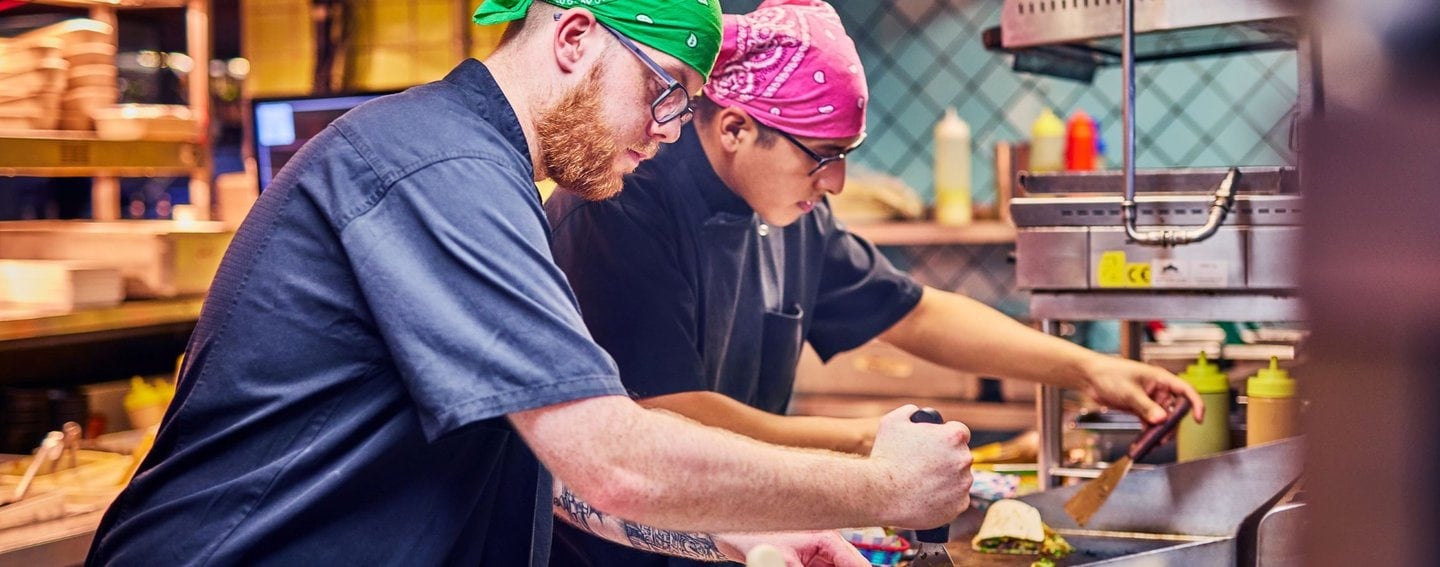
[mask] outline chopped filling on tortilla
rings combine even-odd
[[[1044,557],[1060,559],[1074,551],[1073,547],[1059,534],[1053,531],[1048,526],[1044,528],[1045,539],[1040,542],[1010,537],[997,537],[980,540],[978,550],[987,553],[1027,555],[1040,555]]]
[[[994,502],[989,508],[978,532],[971,540],[972,549],[985,553],[1024,555],[1037,555],[1045,558],[1060,559],[1073,552],[1074,548],[1052,529],[1045,525],[1037,509],[1021,501],[1007,499]]]

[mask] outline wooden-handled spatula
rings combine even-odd
[[[1190,400],[1181,397],[1174,409],[1163,423],[1142,433],[1132,445],[1126,455],[1105,469],[1099,476],[1084,486],[1065,504],[1064,509],[1081,526],[1085,526],[1096,511],[1104,504],[1123,477],[1127,474],[1133,463],[1145,457],[1179,422],[1191,409]]]

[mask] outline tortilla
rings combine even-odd
[[[1028,555],[1039,555],[1052,558],[1061,558],[1073,552],[1073,548],[1057,533],[1044,524],[1037,509],[1020,501],[1007,499],[998,501],[991,505],[977,534],[972,539],[972,549],[985,553]]]

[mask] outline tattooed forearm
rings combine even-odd
[[[654,552],[695,559],[722,561],[728,559],[718,548],[713,537],[707,534],[690,533],[662,530],[622,520],[620,521],[631,547]]]
[[[607,540],[645,551],[699,560],[718,561],[732,560],[720,548],[714,537],[708,534],[677,532],[658,529],[611,516],[607,522],[606,515],[572,492],[557,480],[552,490],[557,496],[552,499],[553,507],[557,516],[570,524]]]
[[[596,527],[592,527],[588,521],[592,515],[600,525],[604,523],[604,514],[586,502],[580,499],[573,493],[567,489],[562,488],[554,499],[554,505],[557,510],[562,510],[568,517],[572,524],[592,532],[596,531]]]

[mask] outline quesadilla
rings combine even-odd
[[[1026,555],[1038,555],[1055,559],[1062,558],[1075,550],[1059,535],[1042,522],[1039,511],[1033,507],[1020,501],[1005,499],[991,504],[979,530],[972,540],[972,550],[987,553]]]

